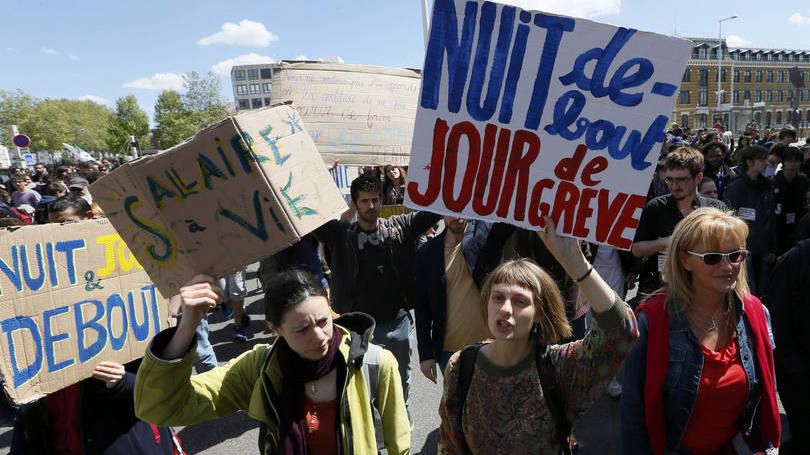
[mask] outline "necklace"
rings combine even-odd
[[[723,311],[722,317],[717,319],[716,320],[715,316],[718,312],[716,310],[714,314],[710,315],[703,313],[704,316],[709,316],[711,322],[708,328],[704,329],[706,333],[715,332],[719,330],[718,319],[721,323],[727,320],[729,313],[729,309],[727,306]],[[701,312],[697,307],[693,307],[696,311]],[[693,315],[692,317],[693,321],[695,319]]]
[[[315,396],[317,392],[317,387],[315,382],[311,382],[310,388],[312,395],[311,404],[312,402],[312,410],[307,412],[306,413],[307,430],[309,434],[311,434],[318,430],[320,425],[318,414],[318,409],[317,404],[315,401]]]

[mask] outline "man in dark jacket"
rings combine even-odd
[[[478,221],[469,221],[456,217],[444,216],[445,230],[418,248],[416,257],[417,293],[415,304],[418,349],[422,373],[433,382],[437,381],[436,366],[437,362],[443,373],[451,355],[460,348],[491,336],[481,312],[479,292],[488,274],[503,261],[503,246],[516,227],[507,224]]]
[[[779,394],[786,411],[790,427],[791,439],[780,448],[780,453],[789,455],[810,453],[810,435],[807,431],[810,427],[810,390],[807,386],[807,379],[810,374],[810,339],[807,335],[810,331],[810,326],[807,316],[810,306],[810,239],[802,241],[778,259],[771,278],[767,302],[771,312],[774,341],[777,347],[774,351],[774,356]]]
[[[803,159],[803,153],[796,147],[788,146],[785,151],[782,169],[775,175],[773,188],[775,204],[775,220],[778,237],[777,255],[782,254],[792,247],[796,242],[794,235],[795,228],[806,212],[807,194],[810,183],[807,176],[798,173]]]
[[[747,262],[748,283],[752,293],[760,297],[767,293],[767,283],[770,264],[775,260],[775,252],[778,245],[776,227],[774,220],[775,205],[771,183],[763,174],[768,163],[767,159],[768,151],[763,146],[747,146],[741,153],[742,165],[741,163],[742,175],[728,186],[725,196],[726,204],[748,223],[749,231],[747,246],[750,253]]]
[[[730,182],[736,178],[737,174],[723,161],[727,152],[727,147],[722,143],[712,142],[703,146],[701,152],[703,153],[705,164],[703,171],[704,177],[710,177],[716,184],[718,194],[717,199],[723,200],[724,192]]]
[[[373,342],[383,346],[394,354],[399,364],[406,406],[409,402],[411,337],[413,322],[409,311],[414,301],[414,267],[415,253],[419,236],[440,219],[439,215],[423,212],[414,212],[380,220],[380,182],[372,176],[360,175],[351,184],[352,208],[356,210],[358,218],[356,222],[332,220],[314,231],[315,236],[329,250],[332,275],[330,286],[333,309],[339,313],[358,311],[371,315],[377,321]]]

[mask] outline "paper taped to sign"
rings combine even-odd
[[[346,210],[346,205],[296,111],[288,105],[248,112],[225,120],[202,131],[188,141],[160,154],[129,162],[93,184],[89,189],[163,295],[174,295],[183,283],[200,273],[220,278],[238,268],[262,259],[296,242],[303,236]]]
[[[418,70],[346,64],[336,64],[309,62],[280,62],[280,69],[273,72],[271,102],[275,104],[291,101],[304,120],[325,162],[330,164],[338,159],[342,164],[363,165],[406,165],[409,159],[419,83],[419,74]]]
[[[412,211],[403,205],[389,205],[380,207],[380,212],[379,216],[382,218],[389,218],[392,216],[404,214],[411,212]]]
[[[0,368],[6,393],[16,403],[27,403],[91,376],[94,369],[101,360],[125,363],[143,356],[149,339],[167,326],[168,304],[155,287],[108,220],[99,219],[61,225],[53,224],[25,227],[12,231],[0,230],[0,345],[2,349]]]
[[[415,124],[405,204],[414,209],[515,224],[530,229],[543,229],[546,214],[554,220],[558,233],[628,250],[631,244],[659,152],[691,46],[689,41],[640,31],[475,0],[435,0]]]

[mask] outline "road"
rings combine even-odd
[[[249,418],[246,413],[240,412],[226,418],[178,429],[184,448],[188,454],[199,454],[258,453],[258,423]],[[262,297],[259,284],[255,274],[255,267],[250,267],[248,274],[248,284],[249,294],[245,302],[247,311],[253,321],[248,331],[248,343],[236,344],[231,341],[232,327],[230,321],[225,321],[221,311],[209,316],[211,339],[220,365],[259,344],[268,342],[272,335],[265,327]],[[411,409],[414,419],[414,429],[412,435],[412,454],[435,454],[439,435],[438,427],[440,422],[438,410],[442,392],[441,383],[434,384],[426,379],[419,370],[417,355],[415,349],[411,361],[412,368]],[[575,428],[575,436],[580,445],[577,455],[620,454],[619,425],[619,401],[604,396],[592,407]],[[8,454],[12,435],[12,427],[0,427],[0,455]],[[786,422],[784,418],[784,412],[781,408],[783,419],[783,433],[786,433]]]

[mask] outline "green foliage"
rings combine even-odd
[[[219,76],[212,72],[202,76],[196,72],[191,72],[184,75],[184,85],[185,93],[181,94],[173,90],[164,90],[159,96],[155,105],[155,137],[159,142],[159,148],[164,149],[171,147],[190,137],[206,127],[234,114],[233,105],[221,97],[221,84]]]
[[[45,99],[37,102],[23,117],[18,123],[21,132],[31,137],[31,149],[35,151],[57,151],[63,149],[62,142],[74,143],[86,150],[104,151],[108,149],[109,141],[107,133],[107,126],[113,114],[109,109],[94,102],[62,99],[57,100]]]
[[[7,146],[11,146],[10,131],[10,126],[15,124],[19,126],[23,121],[31,112],[36,104],[37,100],[19,89],[14,92],[0,90],[0,144]]]
[[[115,113],[108,123],[107,131],[110,149],[115,152],[126,152],[128,145],[130,135],[140,140],[143,147],[149,143],[146,137],[149,131],[148,118],[145,112],[138,106],[136,97],[132,94],[119,98],[116,101]]]

